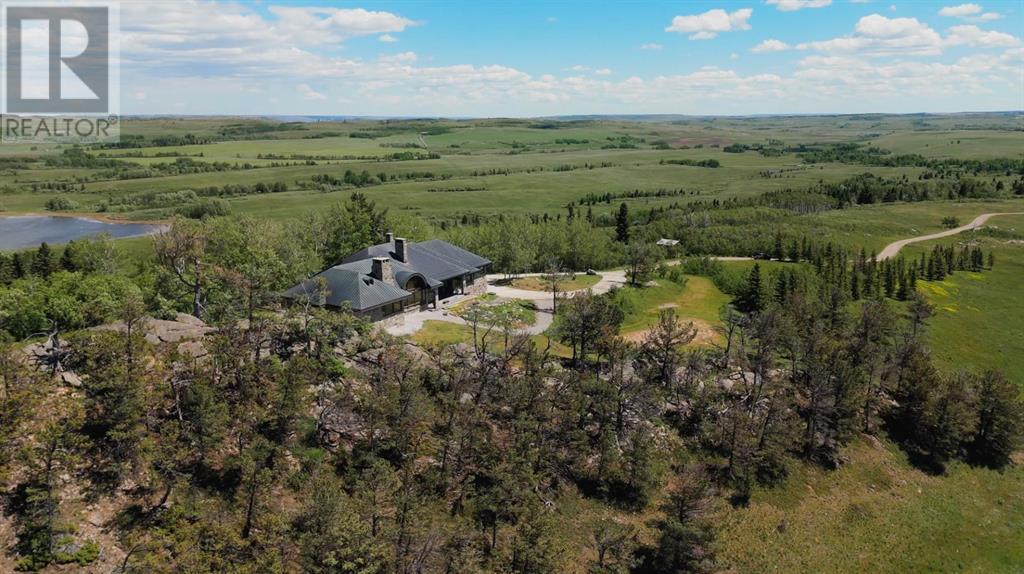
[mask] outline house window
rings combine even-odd
[[[403,308],[401,302],[387,304],[381,307],[383,316],[387,317],[401,312]]]

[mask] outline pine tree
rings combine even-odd
[[[892,264],[887,260],[884,265],[884,289],[886,297],[890,298],[894,297],[896,285],[895,271]]]
[[[787,273],[784,271],[779,273],[775,283],[775,301],[781,304],[785,302],[788,293],[790,289],[787,279]]]
[[[737,305],[740,310],[748,313],[760,311],[763,307],[763,289],[760,266],[759,263],[755,263],[748,275],[746,283],[740,295],[737,299]]]
[[[0,254],[0,285],[7,285],[14,279],[13,272],[13,264],[11,260],[1,252]]]
[[[659,525],[659,541],[648,560],[646,571],[664,573],[697,573],[714,571],[714,557],[711,545],[714,532],[707,518],[712,489],[702,469],[688,469],[681,477],[680,483],[663,506],[665,518]]]
[[[76,256],[76,244],[73,240],[66,245],[62,253],[59,264],[60,269],[71,272],[76,271],[75,254]]]
[[[991,369],[978,377],[973,390],[976,398],[978,419],[974,435],[968,446],[968,451],[972,459],[979,463],[994,467],[1002,467],[1010,462],[1010,457],[1019,447],[1024,429],[1024,403],[1020,400],[1019,389],[1003,373]]]
[[[25,277],[29,269],[29,265],[26,259],[29,256],[24,252],[14,253],[12,257],[11,273],[13,279],[19,279]]]
[[[629,240],[629,221],[628,208],[626,203],[621,203],[616,218],[616,241],[623,243],[627,243]]]
[[[43,242],[37,250],[32,262],[32,274],[42,277],[49,277],[54,270],[54,261],[52,251],[47,243]]]

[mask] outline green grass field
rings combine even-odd
[[[940,282],[921,282],[920,289],[935,307],[935,314],[930,323],[928,343],[938,363],[948,369],[970,369],[999,368],[1024,389],[1024,308],[1020,296],[1024,275],[1024,216],[1006,216],[989,220],[988,227],[996,227],[1020,238],[996,238],[976,233],[939,241],[912,245],[907,250],[908,255],[919,254],[936,243],[961,245],[965,242],[978,242],[985,252],[994,250],[996,263],[994,269],[980,273],[959,272]]]
[[[949,158],[980,159],[1002,157],[1024,157],[1020,133],[1001,131],[980,131],[945,131],[901,133],[884,136],[872,141],[872,145],[891,150],[895,153],[902,154],[916,153],[926,157]]]
[[[723,305],[729,302],[730,297],[719,291],[712,281],[706,277],[688,276],[684,286],[665,279],[655,279],[656,285],[639,288],[626,288],[622,295],[632,309],[627,315],[621,328],[621,333],[627,337],[631,335],[636,338],[657,323],[662,310],[672,309],[681,321],[693,321],[699,332],[698,341],[705,344],[718,341],[719,337],[714,331],[714,327],[720,325],[719,310]]]
[[[918,177],[922,168],[883,168],[841,164],[805,165],[795,153],[768,158],[756,152],[726,153],[722,148],[732,143],[763,144],[771,140],[787,144],[841,142],[873,143],[899,153],[933,153],[937,157],[1019,157],[1024,136],[1008,129],[1020,120],[984,115],[929,118],[926,123],[904,116],[841,116],[740,119],[727,118],[685,119],[658,122],[614,121],[551,122],[528,120],[423,121],[386,124],[371,122],[319,122],[289,124],[233,119],[194,119],[127,120],[123,128],[126,136],[182,136],[189,134],[216,140],[197,145],[94,150],[89,153],[121,158],[143,165],[174,162],[174,157],[155,157],[159,154],[181,154],[198,161],[257,165],[254,169],[130,179],[111,179],[102,168],[49,168],[39,162],[4,173],[0,205],[12,212],[43,211],[46,201],[61,194],[44,190],[25,192],[31,185],[55,181],[84,184],[86,190],[67,194],[88,214],[103,202],[152,191],[176,191],[231,184],[284,183],[291,192],[230,198],[234,212],[286,219],[343,200],[352,189],[329,192],[299,191],[297,183],[325,173],[339,178],[347,170],[401,177],[398,181],[362,189],[372,198],[396,211],[449,220],[464,214],[535,213],[564,214],[566,205],[590,193],[681,190],[685,195],[624,200],[637,210],[690,201],[747,197],[769,191],[806,188],[819,182],[834,182],[867,171],[883,176]],[[63,148],[51,146],[5,146],[0,157],[44,158],[61,152]],[[403,151],[440,153],[441,159],[410,161],[379,161],[385,156]],[[120,214],[127,218],[150,219],[166,216],[169,210],[135,210]],[[661,163],[679,159],[720,161],[717,169]],[[319,165],[280,165],[271,168],[270,163],[294,163],[314,157]],[[593,207],[598,214],[617,208],[618,201]],[[404,178],[411,172],[433,174],[433,180]],[[837,223],[832,231],[839,236],[847,231]]]
[[[888,442],[859,441],[844,450],[851,462],[834,472],[799,464],[783,486],[773,489],[757,488],[748,507],[722,510],[718,523],[722,527],[718,547],[720,561],[737,572],[776,572],[889,573],[924,572],[1015,573],[1024,563],[1024,470],[1019,465],[1001,472],[953,463],[945,476],[930,476],[909,465],[905,455]]]
[[[563,292],[587,289],[597,284],[601,279],[601,275],[593,275],[577,274],[570,278],[566,278],[557,282],[559,291]],[[543,277],[520,277],[511,281],[511,286],[518,289],[537,291],[545,291],[550,292],[550,281],[546,281]]]

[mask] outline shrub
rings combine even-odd
[[[228,201],[220,198],[204,198],[180,208],[177,210],[179,214],[185,217],[193,219],[203,219],[207,217],[215,217],[226,216],[230,214],[231,208]]]
[[[48,211],[70,211],[78,208],[78,204],[72,200],[62,197],[56,197],[48,200],[45,205],[45,209]]]

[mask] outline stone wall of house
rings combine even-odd
[[[404,320],[403,316],[404,312],[395,314],[385,317],[382,308],[378,308],[360,313],[359,316],[364,319],[378,324],[385,327],[397,326],[402,324]]]
[[[486,277],[482,275],[475,280],[476,281],[467,282],[464,292],[468,295],[478,295],[486,293],[487,287]]]
[[[380,320],[383,318],[383,314],[382,309],[379,308],[357,313],[357,316],[368,321],[375,322]]]
[[[381,319],[377,323],[383,327],[396,327],[404,323],[404,314],[411,311],[406,311],[404,312],[395,314],[388,317]]]

